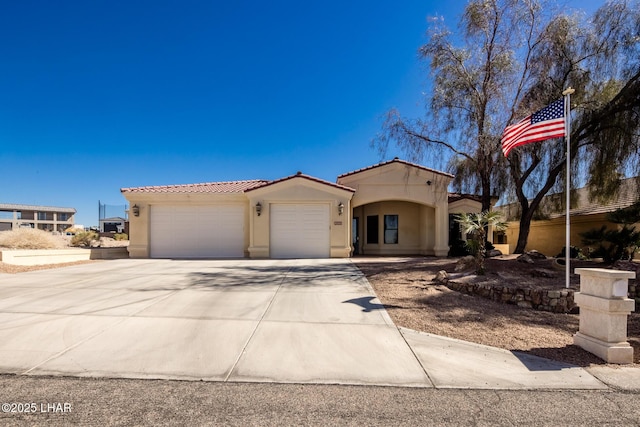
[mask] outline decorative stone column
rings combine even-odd
[[[627,317],[635,306],[635,301],[627,297],[628,289],[628,279],[635,279],[635,272],[600,269],[596,268],[576,268],[574,272],[580,276],[580,292],[575,293],[575,301],[580,308],[579,332],[574,335],[574,343],[609,363],[628,364],[633,363],[633,349],[627,341]]]

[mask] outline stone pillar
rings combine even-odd
[[[575,301],[580,308],[579,331],[574,336],[574,343],[609,363],[628,364],[633,363],[633,349],[627,341],[627,315],[634,310],[635,301],[627,297],[628,287],[628,279],[635,278],[635,272],[600,269],[576,268],[574,272],[580,276],[580,292],[575,293]]]

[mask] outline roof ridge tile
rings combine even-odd
[[[454,175],[423,166],[419,164],[400,159],[396,156],[394,159],[386,161],[373,165],[352,171],[344,173],[338,176],[338,180],[342,178],[370,170],[390,164],[395,163],[400,163],[409,166],[415,167],[422,170],[442,175],[453,178]]]

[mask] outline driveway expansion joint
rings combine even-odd
[[[238,355],[238,356],[229,370],[223,382],[229,382],[229,379],[236,369],[237,366],[240,361],[245,353],[248,346],[265,317],[273,303],[277,295],[288,275],[293,269],[293,267],[289,267],[278,284],[275,291],[269,301],[266,308],[261,315],[255,326]]]

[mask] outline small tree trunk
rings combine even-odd
[[[485,242],[486,238],[486,235],[483,228],[480,228],[478,235],[479,246],[476,255],[476,275],[485,275],[485,270],[484,263],[486,252],[486,246]]]
[[[520,221],[520,225],[517,244],[514,253],[519,254],[524,253],[527,243],[531,225],[532,215],[533,210],[529,210],[529,211],[523,214]]]

